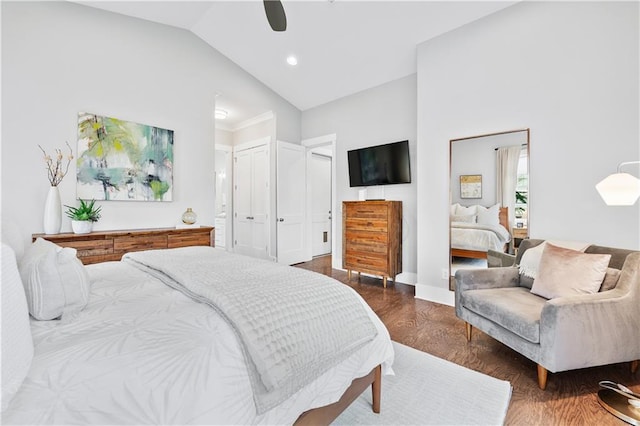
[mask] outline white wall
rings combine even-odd
[[[452,204],[458,203],[464,206],[479,204],[487,207],[496,204],[497,179],[496,174],[496,160],[497,156],[495,148],[500,147],[527,144],[526,132],[518,132],[487,136],[479,138],[475,137],[467,139],[456,140],[451,143],[451,200]],[[460,199],[460,175],[482,175],[482,197],[478,199]],[[504,129],[508,131],[516,129]]]
[[[188,31],[66,2],[2,2],[2,218],[20,220],[25,233],[43,232],[42,214],[48,186],[39,143],[49,152],[69,141],[75,152],[77,112],[85,111],[175,130],[174,201],[167,203],[133,202],[104,202],[102,219],[95,226],[95,230],[173,226],[187,207],[192,207],[202,224],[214,224],[214,157],[215,125],[213,117],[216,91],[232,97],[234,90],[253,93],[246,102],[259,102],[279,116],[277,133],[293,140],[299,140],[300,112],[233,63]],[[75,204],[75,163],[59,187],[63,204]],[[63,230],[70,230],[69,220],[63,218]]]
[[[388,200],[403,200],[403,275],[398,277],[398,282],[415,284],[417,259],[416,252],[417,240],[416,217],[416,169],[418,153],[416,147],[416,76],[412,75],[335,101],[303,112],[302,117],[302,140],[335,133],[337,138],[334,159],[336,166],[336,190],[337,210],[333,216],[336,226],[335,240],[336,248],[333,257],[333,267],[342,268],[342,201],[358,199],[358,188],[349,188],[347,151],[352,149],[409,139],[412,180],[412,184],[387,185],[383,187],[383,197]]]
[[[640,159],[639,130],[639,6],[637,2],[523,2],[418,46],[418,222],[418,283],[415,296],[452,304],[453,294],[447,290],[448,280],[441,280],[440,271],[448,266],[448,168],[449,140],[458,137],[526,127],[531,128],[530,153],[530,230],[532,238],[551,238],[586,241],[611,246],[640,249],[640,207],[606,207],[593,186],[614,170],[619,162]]]

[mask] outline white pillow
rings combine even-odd
[[[456,215],[457,206],[459,206],[459,203],[455,203],[450,206],[450,215]]]
[[[451,219],[451,222],[474,223],[476,223],[476,216],[474,215],[452,215],[450,219]]]
[[[477,212],[477,205],[474,205],[467,207],[457,204],[456,209],[455,215],[475,215]]]
[[[492,226],[496,226],[500,224],[499,220],[500,204],[496,204],[488,208],[478,205],[477,208],[477,223],[480,224]]]
[[[62,248],[49,241],[39,238],[26,250],[20,266],[20,272],[25,290],[30,314],[37,320],[48,320],[71,317],[80,312],[87,305],[89,290],[89,278],[84,266],[76,256],[76,250],[71,248]]]
[[[2,274],[1,317],[1,335],[2,352],[1,356],[2,370],[2,391],[1,395],[2,405],[2,412],[6,409],[27,375],[33,358],[34,349],[29,320],[29,314],[24,290],[13,250],[7,245],[2,242],[1,249]]]

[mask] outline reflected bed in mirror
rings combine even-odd
[[[455,139],[450,141],[450,235],[451,277],[458,268],[487,268],[487,251],[492,250],[514,253],[520,241],[529,236],[529,128]],[[449,288],[453,289],[453,279]]]

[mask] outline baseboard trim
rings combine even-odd
[[[435,287],[427,285],[421,285],[416,283],[415,288],[415,298],[421,299],[433,302],[450,306],[455,306],[455,297],[454,292],[446,288]]]

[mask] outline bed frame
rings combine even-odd
[[[487,259],[487,251],[477,251],[473,250],[459,249],[451,247],[451,251],[450,256],[453,257],[474,258],[477,259]],[[499,223],[503,226],[511,233],[509,230],[508,213],[508,207],[501,207],[499,213]],[[506,252],[508,246],[506,243],[502,250]],[[450,239],[451,242],[451,236]]]
[[[329,405],[309,410],[300,415],[294,424],[298,426],[324,425],[328,425],[340,415],[358,396],[364,392],[369,385],[371,385],[372,393],[372,409],[374,413],[380,413],[381,389],[381,383],[382,379],[381,372],[381,365],[378,365],[366,376],[353,380],[351,386],[346,390],[338,401]]]

